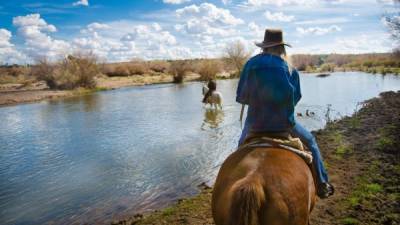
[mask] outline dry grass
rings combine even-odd
[[[141,60],[134,60],[127,65],[130,73],[132,75],[143,75],[149,71],[148,67],[145,61]]]
[[[152,61],[148,62],[148,66],[150,70],[159,73],[167,73],[170,67],[171,66],[169,62],[160,60],[155,60],[157,61]]]
[[[6,66],[0,67],[0,84],[23,84],[23,86],[29,85],[30,84],[35,81],[35,78],[31,76],[30,75],[31,68],[27,66],[20,66],[14,65],[16,66]]]
[[[124,76],[139,75],[143,75],[149,72],[149,68],[146,62],[142,60],[134,60],[134,61],[122,63],[118,63],[108,64],[104,65],[102,69],[102,73],[107,75],[108,76],[112,77],[117,76]]]
[[[198,64],[197,73],[200,74],[200,80],[206,80],[215,79],[217,74],[217,73],[221,72],[222,68],[222,67],[221,63],[217,60],[209,59],[211,60],[203,60]]]
[[[192,71],[193,70],[191,65],[185,60],[179,60],[171,62],[171,65],[169,69],[169,73],[173,75],[173,82],[176,83],[182,83],[188,71]]]
[[[79,87],[90,88],[94,88],[96,85],[94,78],[99,72],[99,69],[97,65],[96,57],[92,54],[76,54],[74,55],[70,55],[66,58],[58,62],[52,63],[44,59],[39,60],[37,64],[32,68],[32,75],[36,77],[39,80],[44,80],[50,89],[73,89]]]

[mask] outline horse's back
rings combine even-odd
[[[220,105],[222,102],[222,95],[221,93],[217,91],[213,91],[211,96],[212,100],[213,103],[218,104]]]
[[[256,198],[254,203],[248,202],[244,205],[254,204],[258,205],[257,214],[257,220],[259,224],[307,224],[309,213],[313,204],[315,191],[311,172],[306,163],[298,156],[288,151],[281,149],[267,149],[260,148],[256,149],[242,149],[235,152],[228,157],[223,164],[218,175],[214,188],[212,205],[214,218],[217,225],[229,224],[233,217],[238,216],[241,212],[231,212],[240,206],[234,204],[242,204],[237,199],[237,195],[246,195],[245,191],[249,197],[242,196],[242,200],[247,201],[250,200],[245,198]],[[249,220],[248,223],[242,223],[238,222],[233,224],[251,224]]]

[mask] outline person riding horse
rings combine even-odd
[[[236,102],[248,105],[248,111],[243,130],[239,142],[239,146],[243,143],[247,135],[251,133],[288,132],[293,136],[300,138],[312,153],[313,159],[313,165],[316,173],[317,183],[317,193],[320,198],[326,198],[333,194],[334,188],[329,182],[318,145],[314,136],[297,121],[294,116],[294,108],[301,98],[299,75],[298,71],[290,66],[286,60],[286,54],[285,45],[292,47],[283,41],[283,35],[281,30],[266,29],[264,41],[255,44],[262,49],[262,53],[253,57],[246,63],[241,75],[237,89],[237,93]]]
[[[213,80],[209,80],[207,86],[203,86],[203,87],[202,91],[204,96],[202,100],[203,103],[205,104],[209,104],[216,109],[222,109],[222,95],[220,92],[216,91],[216,82]]]
[[[207,103],[207,99],[211,96],[213,91],[216,91],[216,82],[213,80],[209,80],[207,86],[208,90],[205,94],[202,101],[203,103]]]
[[[329,184],[328,179],[316,141],[312,134],[295,121],[294,114],[294,108],[301,97],[299,75],[297,71],[289,66],[285,59],[286,54],[282,31],[278,30],[267,29],[262,43],[255,44],[263,49],[262,53],[251,58],[246,64],[241,74],[237,90],[236,102],[248,105],[248,112],[238,149],[228,156],[221,166],[213,189],[211,202],[213,219],[216,225],[269,225],[274,224],[297,225],[308,225],[310,221],[310,216],[316,201],[316,193],[321,198],[325,198],[333,194],[333,187]],[[300,154],[292,152],[303,149],[299,139],[311,150],[313,159],[306,161]],[[279,144],[286,142],[296,141],[297,145],[291,149]],[[312,163],[316,173],[316,182],[309,163]],[[289,138],[294,135],[299,138]]]

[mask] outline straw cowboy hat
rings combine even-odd
[[[284,42],[283,41],[283,35],[282,30],[278,29],[267,29],[266,28],[263,42],[256,42],[255,45],[261,48],[267,48],[276,46],[281,45],[285,45],[290,47],[292,46]]]

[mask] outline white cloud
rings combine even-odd
[[[290,22],[294,20],[294,16],[290,15],[286,15],[281,12],[271,13],[270,11],[266,11],[265,14],[264,14],[267,19],[271,21],[288,22]]]
[[[289,6],[293,5],[304,6],[310,6],[315,5],[319,3],[341,4],[347,2],[356,1],[358,0],[246,0],[243,5],[246,6],[252,7],[256,7],[268,5],[272,5],[280,7],[283,6]],[[392,0],[376,0],[379,1],[394,1]]]
[[[280,6],[289,5],[309,5],[313,4],[317,2],[317,0],[247,0],[247,1],[245,4],[249,6],[254,6],[273,5]]]
[[[122,40],[131,41],[143,41],[149,43],[156,43],[170,45],[174,45],[176,44],[176,40],[174,36],[167,31],[162,31],[162,28],[157,24],[158,25],[153,24],[152,26],[140,25],[137,26],[133,28],[132,32],[129,33],[122,38]]]
[[[377,0],[377,2],[383,4],[392,5],[400,1],[396,0]]]
[[[192,0],[163,0],[164,3],[169,4],[181,4],[186,2],[190,2]]]
[[[244,23],[244,21],[233,16],[229,10],[216,7],[215,5],[208,3],[203,3],[199,5],[192,5],[176,10],[176,15],[181,21],[185,21],[184,23],[175,25],[175,30],[183,35],[187,35],[186,39],[192,39],[191,43],[195,43],[202,48],[198,51],[203,51],[205,47],[204,45],[212,45],[211,40],[215,42],[219,42],[228,37],[235,36],[239,31],[236,26]]]
[[[80,0],[78,1],[73,3],[73,6],[79,6],[80,5],[85,6],[89,6],[89,4],[88,0]]]
[[[96,32],[100,30],[105,30],[110,28],[110,26],[106,24],[95,22],[93,23],[92,23],[86,26],[86,28],[81,30],[80,32],[83,33],[83,34]]]
[[[264,34],[264,30],[254,22],[250,22],[248,25],[249,30],[253,32],[254,32],[255,35],[254,36],[258,38],[263,36]]]
[[[388,41],[390,36],[386,35],[382,35],[385,37],[379,36],[360,35],[358,36],[347,38],[337,38],[335,41],[334,46],[335,44],[337,50],[336,51],[340,51],[350,53],[358,53],[379,52],[387,52],[391,50],[393,46]]]
[[[10,43],[11,36],[12,36],[10,31],[9,31],[5,29],[0,29],[0,46],[1,50],[3,48],[8,48],[13,46],[14,45]]]
[[[300,35],[306,35],[310,34],[317,35],[324,35],[328,33],[336,32],[341,31],[341,29],[340,27],[336,25],[333,25],[326,28],[316,27],[311,27],[307,28],[297,27],[296,30]]]
[[[170,7],[143,15],[139,15],[138,20],[121,19],[117,21],[102,22],[96,22],[88,24],[76,24],[74,28],[69,27],[55,26],[41,18],[39,14],[33,14],[14,18],[13,22],[16,27],[15,37],[4,29],[0,31],[0,60],[4,60],[6,54],[8,58],[17,56],[18,51],[32,58],[39,54],[55,58],[78,50],[91,52],[110,61],[125,61],[133,58],[156,59],[194,57],[210,57],[221,56],[224,46],[234,40],[240,40],[246,43],[246,46],[254,48],[254,42],[262,41],[264,29],[271,26],[272,21],[285,22],[280,23],[282,27],[290,36],[288,42],[297,44],[293,51],[308,53],[315,51],[359,51],[350,47],[353,43],[347,39],[336,39],[334,38],[365,33],[365,27],[371,28],[371,32],[382,32],[382,26],[378,21],[372,22],[365,17],[372,15],[382,16],[378,9],[367,13],[368,7],[357,8],[356,12],[340,6],[330,7],[334,3],[351,3],[350,6],[362,0],[239,0],[259,7],[249,8],[245,10],[241,7],[234,7],[231,0],[220,0],[214,4],[197,1],[187,5],[181,5],[176,11],[171,11]],[[66,41],[58,37],[73,29],[81,29],[76,33],[68,33]],[[383,43],[379,45],[360,48],[378,52]],[[315,7],[315,12],[308,14],[309,6]],[[325,35],[309,39],[306,35]],[[376,0],[365,0],[374,3],[373,8],[377,6]],[[352,21],[355,13],[359,13],[356,21]],[[364,38],[361,43],[372,44]],[[222,4],[229,4],[233,7],[227,7]],[[334,15],[328,18],[326,13]],[[338,32],[345,28],[347,32]],[[286,6],[279,10],[278,6]],[[376,36],[375,39],[383,39]],[[14,39],[19,41],[12,43]]]
[[[315,44],[297,47],[292,50],[298,53],[325,54],[331,53],[348,54],[359,54],[375,52],[390,52],[395,46],[390,40],[389,35],[384,33],[377,33],[372,35],[357,35],[337,38],[332,41],[328,44],[323,43],[319,44]]]
[[[0,65],[4,63],[7,63],[11,64],[23,62],[24,61],[26,57],[21,53],[16,50],[15,50],[14,46],[10,41],[12,36],[11,32],[5,29],[0,29]]]
[[[235,30],[227,28],[218,27],[205,22],[200,19],[192,18],[194,19],[190,19],[184,24],[179,24],[175,25],[175,29],[178,31],[182,31],[186,34],[193,35],[198,35],[199,38],[202,35],[225,36],[229,36],[236,32],[235,31]]]
[[[349,21],[349,19],[344,17],[334,17],[330,18],[316,19],[311,20],[307,20],[294,22],[295,24],[300,25],[318,25],[333,24],[344,23],[348,23]]]
[[[24,52],[31,58],[35,58],[39,56],[46,56],[50,58],[58,57],[62,56],[66,54],[70,51],[70,44],[62,40],[56,40],[51,37],[46,33],[52,33],[58,31],[54,25],[48,24],[41,17],[40,19],[40,14],[30,14],[25,16],[18,16],[13,18],[13,25],[17,27],[18,34],[24,38],[25,44]]]
[[[221,8],[219,8],[214,5],[210,3],[203,3],[199,5],[200,6],[194,5],[188,6],[181,9],[176,10],[176,13],[178,17],[195,17],[200,18],[204,21],[211,23],[217,23],[223,25],[237,25],[242,24],[245,22],[243,20],[236,18],[231,14],[229,10]]]
[[[82,36],[73,40],[73,44],[75,49],[83,51],[90,51],[101,57],[109,60],[110,61],[126,61],[135,58],[150,59],[163,58],[170,58],[187,56],[188,50],[179,45],[174,35],[173,35],[168,31],[163,29],[161,25],[157,23],[143,24],[132,25],[127,21],[122,22],[115,22],[124,25],[122,26],[115,26],[115,23],[105,24],[95,23],[90,24],[80,32]]]

